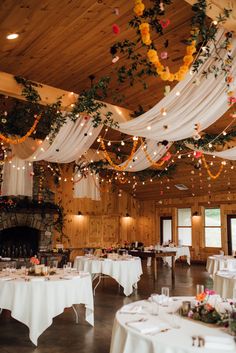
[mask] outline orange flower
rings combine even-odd
[[[197,301],[198,300],[199,301],[203,301],[206,297],[206,293],[204,292],[201,293],[196,296]]]

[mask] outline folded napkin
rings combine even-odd
[[[206,349],[210,349],[225,350],[236,350],[236,346],[233,337],[227,336],[205,336],[203,337],[205,342],[204,346]]]
[[[41,281],[45,281],[45,277],[41,276],[39,277],[30,277],[30,281],[36,282]]]
[[[124,306],[120,309],[120,313],[125,313],[129,314],[142,313],[142,306],[140,305],[131,305],[129,304]]]
[[[126,324],[130,327],[131,327],[139,332],[143,334],[156,333],[166,330],[167,330],[171,327],[170,326],[164,323],[158,323],[158,324],[148,320],[146,321],[142,321],[130,322]]]
[[[172,299],[164,295],[160,295],[156,294],[158,295],[152,295],[152,297],[150,297],[150,300],[153,301],[158,304],[166,304]]]
[[[7,276],[3,276],[5,277],[0,277],[1,282],[2,281],[7,281],[15,279],[14,278]]]

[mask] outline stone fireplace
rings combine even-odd
[[[42,213],[28,210],[17,211],[5,212],[0,213],[0,256],[7,257],[28,257],[33,255],[39,251],[47,251],[51,250],[52,244],[52,235],[54,220],[54,212]]]

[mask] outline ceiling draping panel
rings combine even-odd
[[[148,160],[144,152],[142,147],[140,147],[136,152],[133,157],[132,161],[130,163],[124,171],[134,172],[141,171],[148,168],[152,166],[152,165]],[[168,143],[167,147],[160,144],[157,144],[157,142],[152,140],[147,140],[146,143],[146,150],[148,154],[154,162],[156,162],[161,159],[170,147],[172,143]],[[118,166],[123,166],[125,162],[121,164]]]
[[[221,75],[215,78],[214,74],[210,74],[207,79],[203,78],[202,73],[213,64],[221,66],[220,62],[214,62],[214,48],[211,47],[212,51],[212,56],[200,67],[199,72],[192,75],[189,73],[184,80],[177,84],[171,92],[150,110],[142,115],[132,120],[125,123],[121,123],[119,129],[121,132],[136,136],[141,136],[158,141],[164,140],[172,141],[176,141],[187,138],[192,136],[194,131],[194,125],[199,123],[201,130],[205,129],[217,120],[228,110],[227,87],[223,76]],[[232,76],[236,75],[236,38],[234,38],[232,52],[233,61],[232,70]],[[225,32],[220,29],[217,39],[218,45],[224,42],[225,38]],[[167,115],[163,116],[161,110],[166,109]],[[221,53],[224,54],[226,59],[227,55],[225,50]],[[180,91],[180,96],[175,95]]]
[[[43,142],[33,154],[29,155],[30,146],[29,142],[18,145],[13,145],[12,150],[14,155],[20,158],[24,155],[28,155],[27,160],[30,161],[37,161],[44,160],[52,162],[63,163],[69,163],[77,159],[86,152],[97,137],[102,129],[102,125],[96,128],[92,127],[92,122],[89,120],[85,123],[83,118],[76,120],[75,123],[68,119],[66,124],[62,126],[59,132],[56,136],[51,146],[46,138]],[[80,124],[83,123],[83,126]]]
[[[82,178],[79,182],[75,182],[74,186],[74,190],[73,194],[74,198],[88,198],[96,201],[100,201],[101,199],[100,192],[99,179],[96,179],[96,177],[97,176],[88,174],[87,176]]]
[[[100,126],[94,129],[90,120],[85,123],[83,118],[76,120],[75,123],[68,119],[66,124],[62,127],[50,146],[48,139],[46,139],[40,144],[32,139],[28,139],[22,144],[11,146],[14,158],[14,165],[17,164],[17,168],[13,168],[13,163],[4,163],[3,174],[2,195],[15,195],[32,196],[32,176],[26,172],[30,166],[28,162],[31,161],[38,161],[43,160],[60,163],[69,163],[79,158],[82,154],[86,152],[97,137],[103,127]]]
[[[23,160],[22,160],[14,156],[10,163],[4,163],[3,172],[3,179],[1,191],[1,196],[18,196],[22,195],[31,197],[33,188],[33,168],[31,163],[31,165]]]

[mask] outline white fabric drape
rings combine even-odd
[[[234,147],[223,151],[217,152],[209,152],[204,151],[204,154],[215,155],[217,157],[224,159],[232,160],[236,160],[236,147]]]
[[[226,150],[220,151],[216,151],[212,152],[210,151],[206,151],[200,148],[196,149],[192,144],[186,144],[186,148],[187,147],[192,150],[199,151],[206,155],[213,155],[219,158],[230,160],[236,160],[236,147],[230,148]]]
[[[143,170],[148,168],[152,165],[148,160],[141,146],[136,152],[133,157],[133,159],[129,165],[128,165],[124,171],[135,172]],[[146,143],[146,150],[148,154],[154,162],[156,162],[161,159],[170,147],[172,143],[168,143],[167,147],[162,145],[157,144],[157,142],[152,140],[147,140]],[[121,164],[119,166],[123,166],[125,162]]]
[[[3,168],[3,179],[1,193],[2,196],[32,196],[33,184],[33,167],[27,162],[18,158],[14,157],[10,163],[4,163]]]
[[[100,180],[95,178],[97,176],[88,174],[86,177],[84,177],[78,182],[75,182],[74,186],[74,190],[73,194],[74,198],[88,198],[96,201],[100,201],[101,199],[99,181]],[[75,176],[75,181],[76,181],[76,177]]]
[[[102,125],[98,126],[97,128],[93,128],[91,120],[84,122],[84,118],[79,118],[75,123],[68,119],[65,125],[64,124],[50,146],[47,138],[43,142],[33,154],[29,155],[32,146],[30,146],[29,141],[20,145],[12,146],[13,154],[20,158],[24,155],[28,155],[27,160],[32,161],[37,161],[44,160],[52,162],[63,163],[70,163],[78,158],[87,151],[98,135],[102,129]]]
[[[177,84],[171,92],[150,110],[139,117],[125,123],[121,123],[119,129],[121,132],[137,136],[141,136],[158,141],[164,140],[172,141],[176,141],[187,138],[193,135],[194,129],[194,124],[199,124],[202,131],[217,120],[228,110],[227,91],[226,83],[222,74],[215,78],[213,74],[209,75],[206,80],[202,77],[202,73],[213,64],[220,67],[221,63],[214,62],[214,48],[211,44],[211,57],[200,67],[199,72],[192,75],[188,74],[184,80]],[[233,41],[232,58],[233,56],[232,76],[236,75],[236,40],[234,37]],[[225,33],[222,29],[217,36],[217,40],[218,46],[225,41]],[[222,48],[222,55],[226,60],[227,52]],[[161,112],[163,108],[167,110],[167,115],[163,116]],[[194,84],[195,80],[200,80],[200,85]],[[180,96],[176,96],[176,92],[180,92]],[[146,129],[149,125],[151,129]]]
[[[90,120],[85,122],[83,118],[79,118],[75,123],[68,119],[65,125],[63,125],[51,145],[49,143],[47,138],[39,145],[39,141],[35,141],[31,139],[27,139],[24,143],[17,145],[12,145],[12,150],[14,163],[5,163],[4,168],[2,191],[2,195],[15,195],[32,196],[33,190],[33,180],[29,178],[28,169],[29,167],[32,173],[32,168],[26,161],[38,161],[43,160],[60,163],[69,163],[75,160],[80,156],[87,151],[102,129],[101,125],[94,129]],[[16,164],[16,168],[12,167]]]

